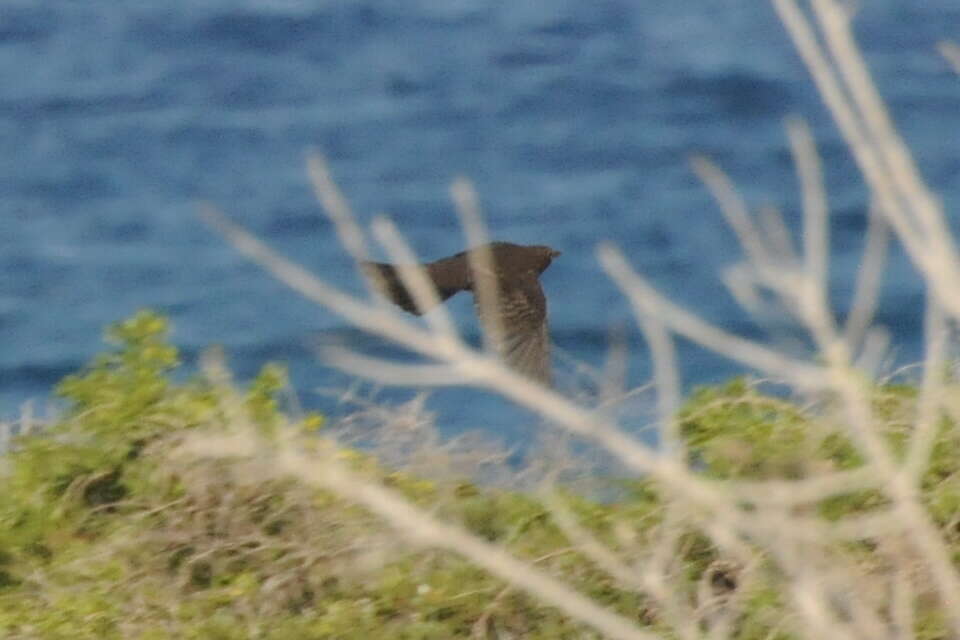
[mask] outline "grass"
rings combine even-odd
[[[787,121],[787,137],[796,162],[805,222],[798,242],[787,236],[775,213],[754,214],[719,167],[703,157],[693,163],[744,247],[744,260],[725,282],[743,306],[760,314],[771,300],[806,330],[813,349],[802,357],[741,338],[705,322],[657,292],[612,244],[597,249],[600,262],[631,303],[653,359],[660,449],[651,449],[586,399],[542,387],[505,368],[494,355],[467,346],[441,309],[419,325],[373,299],[351,297],[287,260],[210,208],[204,216],[238,248],[288,285],[356,325],[428,357],[427,366],[377,360],[344,350],[326,353],[328,362],[383,383],[470,385],[492,390],[542,415],[547,432],[593,447],[615,462],[616,499],[594,500],[543,472],[533,491],[478,483],[421,419],[417,427],[430,447],[392,459],[347,447],[321,415],[292,418],[282,407],[283,369],[269,364],[249,386],[239,388],[213,352],[196,379],[174,382],[178,353],[165,339],[166,320],[147,311],[114,326],[108,334],[115,346],[57,388],[72,407],[43,430],[15,437],[4,463],[6,489],[0,497],[0,636],[14,638],[738,638],[960,638],[960,395],[950,355],[960,311],[960,263],[942,208],[923,182],[875,90],[850,32],[848,6],[829,0],[772,0],[861,168],[873,201],[853,311],[841,323],[828,305],[829,210],[814,141],[802,120]],[[887,246],[901,242],[926,284],[925,356],[916,379],[894,384],[877,374],[886,349],[883,332],[871,324]],[[785,398],[745,378],[680,398],[673,334],[682,335],[791,389]],[[320,157],[309,159],[309,175],[348,252],[362,260],[370,238],[357,226]],[[460,180],[452,188],[470,246],[485,240],[474,192]],[[399,262],[412,253],[389,220],[375,222],[372,235]],[[407,283],[419,298],[433,295],[414,272]],[[398,411],[383,412],[387,446]]]

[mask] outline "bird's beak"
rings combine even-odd
[[[562,252],[557,250],[551,250],[551,256],[550,254],[551,259],[557,258],[558,257],[562,255]]]

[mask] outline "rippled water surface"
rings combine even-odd
[[[564,252],[544,276],[555,340],[563,353],[595,365],[602,361],[611,328],[630,323],[629,309],[595,262],[594,246],[605,239],[618,243],[635,266],[671,297],[731,331],[755,338],[769,333],[741,312],[722,286],[721,275],[739,256],[733,237],[687,163],[691,153],[706,153],[730,172],[753,205],[778,204],[796,228],[799,200],[781,120],[790,113],[809,118],[821,143],[833,211],[833,295],[841,314],[849,298],[864,228],[864,189],[773,9],[764,2],[518,1],[298,1],[174,0],[162,3],[6,0],[0,12],[0,294],[0,415],[13,416],[27,398],[44,399],[51,384],[100,350],[101,327],[147,305],[168,313],[189,362],[206,345],[222,343],[241,379],[272,358],[289,362],[303,404],[337,412],[334,400],[314,390],[351,383],[314,358],[312,341],[335,339],[383,353],[384,346],[351,330],[337,316],[307,303],[242,258],[196,220],[196,202],[208,200],[329,281],[355,292],[361,285],[312,196],[302,162],[307,148],[319,147],[362,220],[389,212],[422,256],[433,259],[463,249],[447,186],[459,174],[476,182],[493,237],[520,243],[546,243]],[[864,2],[856,31],[879,85],[928,179],[952,213],[960,199],[960,82],[934,50],[939,39],[960,37],[960,5],[954,0]],[[891,330],[898,364],[919,358],[921,285],[899,251],[890,264],[879,320]],[[478,426],[509,434],[522,423],[503,402],[470,390],[443,390],[429,402],[450,432]],[[739,369],[681,343],[684,382],[688,385],[719,379]],[[646,350],[637,334],[630,333],[630,382],[640,384],[649,376]],[[477,333],[468,299],[452,305],[468,333]]]

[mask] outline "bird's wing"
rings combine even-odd
[[[420,266],[424,268],[425,274],[435,287],[438,301],[442,302],[456,293],[469,287],[470,282],[468,261],[463,253]],[[363,262],[362,267],[380,292],[393,302],[408,312],[419,315],[429,310],[421,307],[416,303],[413,295],[404,284],[398,266],[389,264],[373,262]]]
[[[437,289],[441,300],[445,300],[459,291],[470,289],[472,284],[471,267],[467,252],[463,252],[435,261],[426,265],[427,272]]]
[[[550,385],[552,381],[550,355],[550,342],[548,328],[546,298],[535,274],[530,273],[508,283],[499,282],[497,313],[495,320],[477,301],[477,310],[493,346],[511,368],[546,385]],[[475,289],[475,302],[477,293]]]

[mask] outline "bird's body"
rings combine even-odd
[[[492,344],[510,366],[522,374],[546,384],[551,383],[550,350],[546,300],[538,278],[560,253],[546,246],[527,246],[501,242],[495,242],[420,266],[435,289],[438,301],[443,301],[460,291],[473,291],[476,311]],[[404,283],[396,266],[382,263],[366,262],[364,267],[384,295],[406,311],[419,315],[429,310],[420,307]]]

